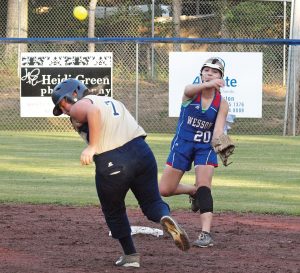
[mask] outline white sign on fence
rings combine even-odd
[[[20,113],[21,117],[54,117],[52,112],[54,105],[52,102],[51,95],[55,86],[62,81],[68,78],[76,78],[84,83],[90,90],[92,94],[107,96],[112,96],[112,71],[113,57],[111,52],[52,52],[50,53],[45,52],[41,53],[21,53],[20,67],[21,71],[20,88]]]
[[[237,117],[252,118],[262,118],[262,80],[263,58],[262,53],[258,52],[171,52],[169,55],[169,117],[178,117],[180,113],[181,104],[184,87],[188,84],[197,83],[201,83],[200,74],[200,70],[204,62],[211,57],[221,57],[225,62],[225,72],[224,74],[225,86],[221,91],[222,96],[229,102],[229,113]]]

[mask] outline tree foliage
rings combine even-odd
[[[225,14],[225,19],[226,25],[232,37],[247,38],[258,38],[275,37],[282,36],[282,24],[278,22],[278,15],[282,10],[282,6],[278,5],[278,3],[270,3],[251,1],[242,2],[229,8]],[[271,20],[274,24],[269,24]],[[274,27],[270,28],[270,25]]]

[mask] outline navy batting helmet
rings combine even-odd
[[[223,79],[224,75],[224,72],[225,64],[224,60],[218,57],[213,57],[206,60],[201,69],[200,74],[201,75],[204,68],[204,67],[208,67],[216,69],[220,71],[221,72],[221,76]]]
[[[87,93],[88,92],[88,88],[80,81],[76,79],[72,78],[63,81],[54,87],[52,94],[52,100],[55,106],[53,110],[53,114],[54,116],[58,116],[62,114],[63,113],[59,106],[60,101],[64,98],[66,98],[70,103],[74,103],[79,100],[83,98]]]

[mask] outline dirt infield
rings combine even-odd
[[[257,273],[273,273],[277,272],[292,273],[300,273],[300,217],[223,213],[215,214],[213,232],[216,246],[206,249],[192,248],[187,252],[182,252],[177,249],[169,237],[157,237],[150,235],[134,235],[136,245],[142,256],[140,269],[114,267],[113,263],[121,254],[118,242],[110,237],[101,211],[96,207],[82,207],[23,205],[9,205],[1,204],[0,209],[0,273],[88,273],[111,272],[166,272],[170,273],[177,272],[234,273],[238,272]],[[191,212],[181,211],[174,211],[172,214],[187,231],[191,240],[196,239],[199,228],[199,216]],[[152,223],[145,218],[139,210],[127,210],[132,225],[161,228],[159,224]]]

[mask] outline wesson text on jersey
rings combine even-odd
[[[202,119],[193,118],[195,117],[188,116],[187,123],[187,124],[192,126],[192,127],[204,129],[210,129],[212,127],[213,123],[201,120]]]

